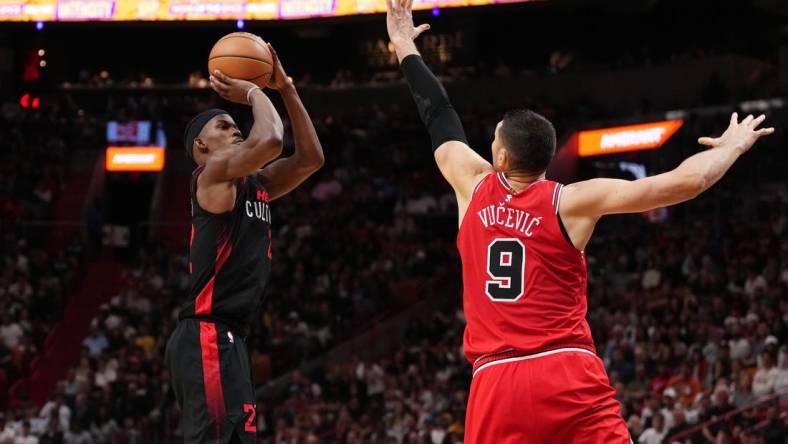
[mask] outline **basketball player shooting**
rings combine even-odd
[[[556,150],[556,134],[551,122],[530,110],[509,111],[496,126],[491,165],[468,146],[463,127],[442,86],[422,60],[413,41],[430,26],[414,27],[410,0],[388,0],[387,30],[421,117],[429,133],[438,168],[455,191],[459,210],[458,246],[462,262],[465,316],[464,352],[474,369],[467,409],[465,442],[471,444],[565,444],[574,443],[625,444],[631,440],[601,360],[597,357],[586,317],[586,264],[583,252],[599,219],[604,215],[642,212],[691,200],[713,185],[761,137],[773,133],[773,128],[758,129],[765,118],[749,116],[739,123],[736,113],[721,138],[700,138],[699,142],[710,148],[687,159],[672,171],[635,181],[594,179],[565,186],[545,179],[545,172]]]
[[[177,400],[182,410],[182,431],[186,443],[256,443],[256,404],[249,357],[244,341],[250,324],[257,315],[271,268],[271,201],[288,193],[323,165],[323,153],[314,128],[292,82],[287,76],[273,49],[269,45],[273,58],[273,73],[268,87],[280,93],[293,127],[295,151],[291,156],[277,159],[282,151],[283,125],[277,111],[261,88],[249,82],[230,78],[218,71],[211,76],[211,87],[222,97],[232,102],[251,105],[255,123],[245,139],[227,111],[212,109],[201,113],[188,124],[185,134],[185,150],[197,165],[191,180],[192,225],[189,258],[191,298],[180,310],[178,324],[167,345],[167,359]]]

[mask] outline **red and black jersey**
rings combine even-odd
[[[481,181],[475,190],[459,231],[457,242],[462,261],[464,294],[463,299],[467,324],[464,337],[464,353],[471,362],[484,355],[510,351],[534,353],[562,347],[578,347],[594,351],[590,329],[586,321],[586,266],[584,254],[570,243],[561,223],[558,208],[563,184],[541,179],[519,192],[513,192],[503,173],[491,173]]]
[[[189,254],[190,300],[181,307],[179,318],[202,318],[223,323],[234,329],[244,332],[259,310],[264,289],[269,279],[271,268],[271,213],[269,205],[269,194],[255,175],[236,180],[236,200],[233,210],[220,214],[211,213],[200,207],[196,197],[197,179],[205,166],[200,166],[194,171],[191,181],[191,200],[192,222]]]

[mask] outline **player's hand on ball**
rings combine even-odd
[[[251,89],[259,87],[253,83],[248,81],[230,78],[217,69],[209,79],[212,89],[224,99],[239,104],[249,104],[248,99],[248,94]]]
[[[267,44],[273,58],[273,71],[267,86],[272,89],[279,91],[294,84],[292,78],[288,77],[284,69],[276,51],[270,43]]]
[[[412,14],[412,0],[387,0],[387,29],[390,40],[395,44],[405,41],[413,41],[422,33],[430,29],[430,24],[423,24],[417,27],[414,26]]]
[[[730,146],[742,153],[747,151],[760,137],[772,134],[775,131],[773,127],[757,129],[765,119],[765,115],[761,115],[756,118],[749,114],[742,122],[738,122],[738,114],[734,112],[731,117],[730,125],[722,136],[716,138],[706,137],[702,137],[697,141],[703,145],[714,148],[722,146]]]

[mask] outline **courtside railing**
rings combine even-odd
[[[676,435],[669,437],[666,441],[667,444],[682,443],[687,439],[698,433],[701,433],[703,429],[722,423],[726,423],[747,412],[764,407],[766,407],[772,404],[779,410],[785,410],[788,406],[788,388],[784,388],[775,393],[761,398],[716,418],[713,418],[699,424],[694,427]]]

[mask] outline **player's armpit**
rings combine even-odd
[[[483,158],[466,144],[459,141],[450,141],[444,143],[437,148],[434,154],[435,159],[442,174],[452,187],[458,196],[469,200],[472,194],[473,190],[484,175],[494,170],[492,165]]]
[[[703,179],[674,171],[633,181],[614,179],[594,179],[573,184],[564,187],[560,204],[560,211],[562,216],[573,217],[588,217],[597,218],[609,214],[637,213],[675,204],[689,200],[697,196],[703,189]]]

